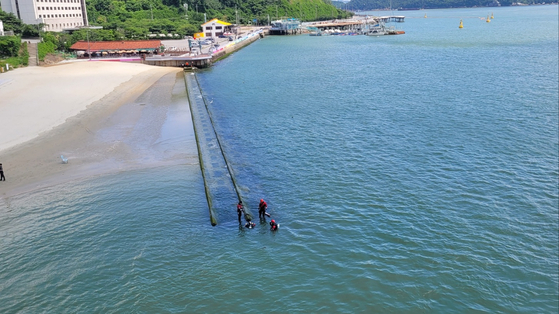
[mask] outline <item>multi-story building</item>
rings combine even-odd
[[[6,12],[14,14],[26,24],[43,24],[43,31],[62,31],[65,29],[74,29],[88,25],[87,14],[85,0],[1,0],[1,9]]]

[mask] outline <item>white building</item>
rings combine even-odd
[[[218,20],[219,19],[215,18],[201,25],[202,29],[202,33],[203,31],[205,33],[205,37],[210,37],[214,38],[219,36],[228,31],[228,30],[232,24]]]
[[[86,9],[85,0],[1,0],[1,9],[6,12],[14,14],[26,24],[44,24],[43,31],[62,31],[63,29],[76,28],[88,25],[87,13]]]
[[[3,23],[0,19],[0,36],[4,36],[4,32]]]

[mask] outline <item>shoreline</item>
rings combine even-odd
[[[79,62],[46,67],[28,68],[11,72],[11,76],[0,75],[0,113],[6,120],[0,127],[0,161],[3,165],[6,181],[0,182],[0,197],[6,198],[71,181],[136,169],[197,162],[197,153],[182,73],[182,69],[132,64],[93,62]],[[60,154],[69,160],[67,164],[62,163]],[[31,84],[33,92],[26,91]]]

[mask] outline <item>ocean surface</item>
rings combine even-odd
[[[251,230],[239,228],[233,206],[218,212],[218,226],[211,227],[200,166],[190,163],[126,172],[62,185],[0,201],[0,313],[218,313],[222,312],[341,313],[557,313],[559,309],[559,261],[558,6],[542,6],[406,11],[406,22],[394,25],[407,33],[399,36],[298,36],[266,37],[197,74],[226,153],[249,209],[255,214],[259,198],[264,198],[280,228],[275,234],[264,221]],[[494,20],[484,21],[493,12]],[[457,28],[462,18],[464,29]]]

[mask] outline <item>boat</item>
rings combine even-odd
[[[386,34],[387,33],[385,27],[383,22],[376,24],[369,27],[365,33],[368,36],[382,36]]]
[[[382,29],[378,29],[374,28],[376,29],[371,29],[365,34],[368,36],[382,36],[386,34],[385,31],[381,30]]]
[[[309,33],[309,36],[326,36],[330,34],[326,32],[322,32],[318,31],[320,32],[315,32]]]
[[[388,35],[396,35],[405,34],[405,31],[401,30],[397,30],[394,26],[390,26],[386,31],[385,34]]]

